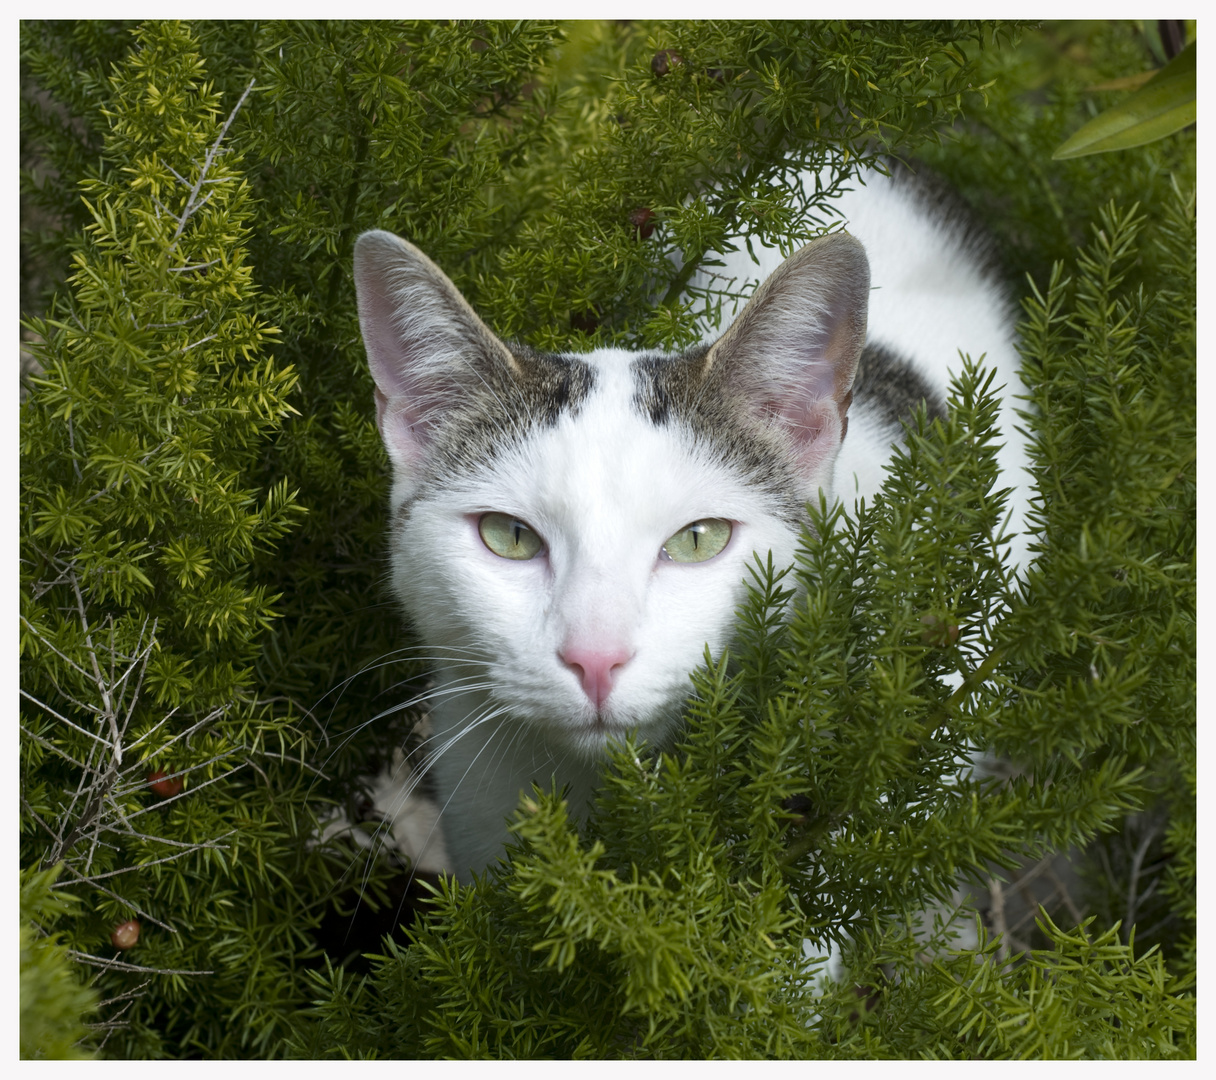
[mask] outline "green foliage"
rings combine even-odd
[[[1119,941],[1116,927],[1094,938],[1087,930],[1090,920],[1070,933],[1061,930],[1048,920],[1041,926],[1052,948],[1033,952],[1024,964],[1009,973],[995,962],[995,944],[981,940],[979,948],[932,964],[925,982],[942,987],[933,1003],[940,1011],[935,1020],[943,1032],[960,1041],[971,1057],[1117,1060],[1195,1057],[1195,1004],[1189,980],[1171,977],[1165,972],[1161,954],[1151,951],[1135,957],[1132,946]]]
[[[938,144],[922,147],[918,156],[949,180],[983,216],[986,223],[1004,244],[1004,261],[1011,280],[1022,280],[1028,272],[1040,283],[1049,277],[1053,263],[1071,261],[1075,248],[1085,243],[1099,204],[1122,192],[1126,202],[1153,208],[1169,200],[1173,176],[1191,176],[1195,167],[1195,131],[1188,129],[1134,152],[1052,160],[1053,151],[1082,124],[1122,100],[1122,91],[1100,88],[1143,69],[1152,62],[1148,43],[1132,24],[1104,21],[1077,23],[1049,23],[1017,49],[988,50],[976,56],[977,79],[993,84],[985,110],[973,110]],[[1154,258],[1154,250],[1141,253],[1143,261]]]
[[[275,332],[256,312],[252,270],[243,246],[250,228],[250,190],[229,147],[218,97],[205,82],[202,61],[187,32],[170,24],[141,29],[133,56],[113,71],[105,113],[110,127],[97,176],[83,184],[90,221],[72,257],[71,298],[30,324],[45,371],[22,415],[22,863],[63,868],[59,883],[85,901],[66,935],[86,963],[106,969],[105,990],[132,991],[140,974],[163,972],[160,1002],[137,1001],[129,1029],[143,1052],[154,1051],[164,1037],[186,1046],[252,1051],[273,1032],[285,979],[307,941],[309,897],[284,875],[319,862],[301,847],[311,816],[304,803],[308,749],[291,711],[272,706],[250,670],[277,597],[250,573],[301,516],[293,494],[282,481],[263,489],[254,475],[268,435],[289,415],[294,373],[263,354]],[[141,940],[125,961],[104,957],[112,927],[133,917],[143,920]],[[248,1012],[239,1028],[213,1008],[230,995]],[[165,792],[149,790],[149,773],[167,773]],[[202,995],[191,975],[213,972]],[[261,909],[268,902],[281,918],[266,924]]]
[[[1130,148],[1163,138],[1193,123],[1196,116],[1196,43],[1192,42],[1182,52],[1129,97],[1086,124],[1055,150],[1053,157],[1058,159]]]
[[[96,1008],[97,994],[80,984],[68,950],[50,929],[58,918],[72,913],[73,905],[69,898],[55,892],[52,887],[59,871],[53,866],[50,870],[22,869],[20,899],[20,1054],[22,1059],[78,1059],[91,1057],[79,1047],[87,1034],[80,1018]]]
[[[1047,28],[1014,49],[1009,29],[945,23],[252,23],[23,25],[23,264],[32,268],[30,331],[44,372],[22,414],[22,859],[76,960],[96,968],[106,1055],[135,1056],[466,1057],[1183,1057],[1195,1055],[1195,302],[1194,133],[1133,151],[1053,162],[1050,150],[1109,99],[1083,88],[1145,67],[1145,41],[1126,23]],[[733,234],[794,246],[832,224],[831,195],[850,163],[891,152],[928,159],[992,222],[1010,270],[1032,273],[1022,334],[1037,482],[1035,568],[1022,588],[1006,572],[989,387],[978,357],[958,381],[948,423],[917,423],[881,497],[853,518],[822,505],[794,570],[759,566],[729,657],[706,658],[678,747],[620,747],[589,823],[577,827],[555,794],[537,790],[520,811],[512,862],[469,889],[444,881],[408,945],[389,940],[365,977],[320,954],[313,931],[353,878],[368,907],[386,904],[388,865],[315,838],[318,820],[405,740],[415,718],[399,709],[426,675],[383,590],[386,462],[375,430],[347,260],[356,234],[392,228],[428,251],[498,332],[549,348],[682,345],[739,281],[686,296],[691,270]],[[1069,846],[1083,851],[1094,922],[1065,931],[1045,917],[1034,951],[978,931],[957,890]],[[88,1003],[57,984],[65,1050]],[[119,957],[109,932],[135,916],[141,941]],[[820,169],[825,189],[803,197],[787,181],[801,169]],[[824,977],[830,951],[847,975]]]

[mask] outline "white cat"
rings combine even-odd
[[[533,782],[565,784],[572,811],[584,807],[596,782],[606,741],[632,731],[657,745],[671,738],[706,645],[716,655],[728,644],[749,561],[770,552],[779,567],[793,562],[806,502],[824,492],[851,499],[878,491],[903,419],[923,400],[939,415],[961,350],[997,369],[996,385],[1006,386],[1000,420],[1006,482],[1015,486],[1012,520],[1021,522],[1029,486],[1011,398],[1020,392],[1011,310],[982,240],[937,189],[906,174],[869,174],[835,203],[849,230],[817,239],[783,261],[774,249],[758,248],[763,283],[721,334],[679,355],[603,348],[586,354],[548,355],[496,339],[439,269],[416,248],[387,232],[366,232],[356,244],[354,268],[362,331],[376,388],[377,421],[392,463],[391,522],[392,584],[435,664],[428,765],[438,799],[449,868],[464,880],[502,855],[507,820]],[[743,252],[730,255],[716,276],[748,280],[757,270]]]

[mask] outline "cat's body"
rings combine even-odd
[[[377,390],[378,421],[394,467],[391,515],[392,582],[435,666],[428,762],[451,868],[465,879],[500,856],[521,791],[557,780],[577,813],[597,782],[604,743],[631,730],[659,745],[673,733],[706,645],[717,655],[728,642],[750,559],[771,552],[777,566],[792,564],[806,504],[822,490],[848,500],[877,491],[901,423],[922,399],[939,414],[961,350],[986,360],[1006,389],[1000,423],[1007,446],[1001,459],[1015,494],[1015,522],[1024,507],[1023,451],[1014,431],[1012,392],[1020,392],[1008,304],[972,232],[919,183],[872,175],[836,203],[852,236],[824,237],[783,261],[777,252],[761,248],[759,269],[743,254],[730,255],[720,277],[766,280],[730,325],[679,356],[605,349],[582,355],[548,356],[496,340],[426,256],[386,232],[364,234],[355,251],[361,322]]]

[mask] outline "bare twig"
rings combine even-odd
[[[197,320],[205,317],[206,312],[199,312],[186,319],[168,323],[152,324],[147,324],[140,329],[156,329],[173,328],[186,325]]]
[[[186,849],[174,854],[148,862],[94,875],[81,875],[78,879],[81,884],[92,884],[100,880],[176,860],[199,850],[208,849],[229,850],[228,846],[213,841],[179,845]],[[178,842],[156,837],[140,837],[146,840],[171,844],[177,846]],[[235,828],[216,839],[221,840],[235,833]]]
[[[181,740],[187,738],[223,715],[229,710],[230,704],[224,704],[215,708],[205,716],[174,736],[159,749],[158,753],[162,754]],[[177,711],[176,707],[169,715]]]
[[[112,959],[107,959],[74,950],[68,950],[68,954],[80,962],[103,968],[163,975],[205,975],[214,974],[213,970],[194,970],[154,968],[132,964]]]
[[[87,884],[122,904],[142,918],[164,929],[169,933],[178,934],[176,928],[156,918],[142,908],[118,894],[98,884],[88,881],[83,874],[74,868],[70,863],[64,862],[63,865],[66,870],[82,883]],[[54,888],[65,887],[57,883]]]
[[[25,810],[35,821],[39,825],[54,839],[58,839],[58,835],[52,827],[45,822],[42,818],[22,795],[21,798],[22,804]]]
[[[1006,963],[1009,955],[1008,938],[1008,929],[1006,923],[1003,885],[999,879],[994,876],[989,878],[987,885],[990,896],[989,916],[991,920],[993,935],[998,939],[997,954],[997,959],[1000,964]]]
[[[136,739],[129,745],[128,749],[133,749],[156,732],[176,714],[181,707],[176,706],[167,713],[151,728],[146,731]]]
[[[104,1046],[111,1032],[120,1028],[129,1026],[127,1022],[120,1019],[134,1003],[135,997],[142,997],[142,993],[130,995],[121,995],[98,1004],[98,1008],[120,1001],[125,997],[130,997],[119,1011],[104,1021],[86,1024],[87,1029],[94,1032],[104,1031],[105,1034],[97,1048],[99,1052]],[[149,985],[152,981],[149,979],[140,984],[140,990]]]
[[[1053,865],[1048,872],[1051,879],[1056,888],[1056,893],[1061,899],[1067,908],[1071,917],[1076,925],[1080,925],[1084,920],[1084,916],[1074,900],[1065,884],[1056,873]]]
[[[1156,881],[1145,892],[1137,894],[1143,863],[1148,851],[1160,828],[1160,823],[1154,822],[1149,824],[1133,856],[1129,877],[1124,926],[1124,935],[1131,936],[1139,906],[1155,891]]]
[[[190,217],[206,202],[210,195],[199,201],[198,195],[207,179],[208,173],[232,122],[256,82],[252,77],[249,83],[225,122],[213,145],[208,151],[198,178],[189,193],[186,205],[180,217],[176,219],[178,224],[169,246],[170,252],[175,247]]]
[[[28,738],[42,745],[55,755],[82,770],[86,770],[88,766],[78,761],[55,744],[33,732],[23,724],[19,723],[20,731]]]
[[[93,783],[91,796],[80,816],[65,838],[53,847],[44,860],[44,864],[49,865],[63,861],[65,856],[85,834],[87,829],[97,818],[104,803],[106,795],[116,776],[116,771],[112,766]]]
[[[56,719],[107,748],[109,744],[107,740],[79,726],[59,713],[44,702],[28,693],[23,689],[19,689],[20,695],[44,710]]]
[[[160,809],[179,799],[183,798],[221,780],[228,778],[239,769],[243,767],[243,762],[221,775],[205,781],[196,785],[189,790],[159,801],[156,805],[146,807],[128,815],[125,820],[129,821],[155,810]],[[233,749],[215,757],[194,768],[199,768],[231,756],[240,751],[241,747],[234,747]]]
[[[117,719],[113,712],[110,689],[105,680],[97,660],[97,653],[92,638],[92,632],[89,626],[85,605],[78,579],[73,574],[71,584],[76,598],[78,611],[82,626],[85,632],[85,642],[93,670],[95,683],[103,704],[103,714],[110,727],[113,744],[111,748],[114,768],[121,766],[122,760],[121,736],[118,730]]]
[[[21,622],[44,644],[49,648],[74,670],[84,677],[88,678],[88,673],[54,645],[35,627],[23,616],[19,615]],[[62,582],[56,582],[56,584],[67,583],[66,577]]]
[[[138,996],[142,990],[151,984],[151,979],[144,981],[138,986],[130,990],[99,1002],[96,1007],[99,1009],[125,1000],[129,1000]],[[89,982],[94,983],[99,976],[95,975]]]

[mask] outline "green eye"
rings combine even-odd
[[[530,560],[543,550],[544,545],[539,535],[527,525],[508,514],[493,512],[482,515],[479,521],[479,533],[487,548],[500,557],[515,560]]]
[[[725,519],[702,519],[686,526],[667,540],[662,550],[671,561],[685,563],[704,562],[719,554],[726,546],[732,534],[732,524]]]

